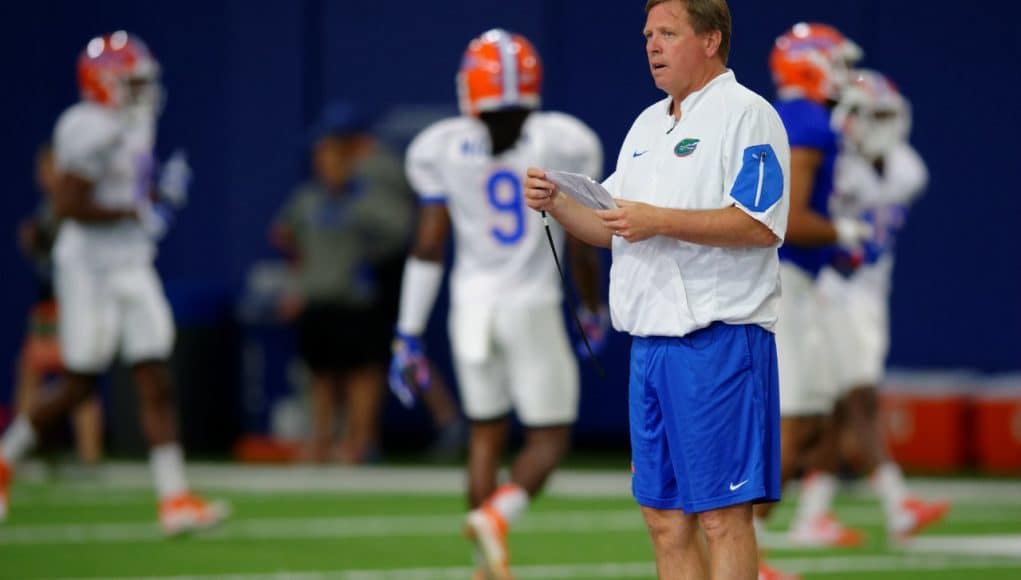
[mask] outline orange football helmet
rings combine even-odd
[[[160,92],[158,82],[160,69],[157,62],[140,39],[122,30],[91,39],[78,58],[78,82],[82,98],[110,107],[120,107],[152,101],[153,106],[158,103]]]
[[[462,113],[475,116],[482,112],[521,107],[531,109],[539,108],[542,73],[540,58],[533,45],[523,36],[500,29],[492,29],[472,40],[464,54],[457,78],[459,105]]]
[[[798,23],[776,40],[770,58],[769,64],[780,98],[802,97],[817,102],[836,101],[848,81],[850,67],[862,58],[862,49],[832,26],[818,23]]]

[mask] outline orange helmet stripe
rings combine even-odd
[[[481,112],[511,107],[537,108],[540,100],[541,64],[534,48],[524,37],[499,29],[493,29],[474,39],[466,49],[458,77],[459,99],[463,113],[475,115]]]

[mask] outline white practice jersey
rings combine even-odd
[[[834,205],[831,209],[843,216],[855,216],[868,209],[889,205],[911,205],[922,192],[928,183],[928,172],[923,160],[909,143],[901,143],[883,157],[883,174],[879,173],[874,164],[858,153],[846,150],[839,155],[835,168],[835,194],[832,198]]]
[[[646,109],[635,121],[622,145],[614,174],[603,184],[616,197],[671,209],[714,210],[735,206],[770,229],[778,237],[777,247],[785,236],[789,205],[789,174],[790,154],[786,131],[776,111],[766,100],[739,84],[729,69],[683,100],[679,122],[671,113],[669,96]],[[637,336],[683,336],[717,321],[733,324],[756,324],[772,331],[778,315],[780,290],[777,248],[729,248],[704,246],[659,235],[633,244],[615,235],[612,244],[613,257],[610,286],[611,315],[615,329]]]
[[[53,138],[56,166],[59,171],[76,175],[94,184],[91,194],[98,205],[111,209],[128,209],[137,207],[149,194],[152,181],[155,122],[150,116],[145,118],[87,102],[81,102],[67,109],[58,120]],[[98,268],[108,268],[152,263],[155,252],[154,244],[136,219],[126,219],[116,222],[89,224],[67,219],[61,224],[54,250],[55,260],[59,263],[73,263]]]
[[[534,112],[525,121],[520,140],[513,148],[494,157],[490,152],[490,137],[484,124],[475,118],[464,116],[437,122],[418,135],[409,147],[406,162],[407,178],[424,203],[446,203],[451,219],[455,238],[455,255],[451,278],[451,302],[456,305],[487,304],[525,305],[559,302],[562,296],[558,276],[540,215],[526,207],[523,196],[523,182],[527,168],[531,166],[575,172],[598,178],[602,165],[602,147],[595,133],[575,117],[556,112]],[[562,256],[564,232],[554,220],[550,221],[558,251]]]
[[[850,279],[856,286],[881,294],[884,300],[889,290],[893,261],[894,237],[903,224],[907,209],[922,193],[928,182],[928,172],[923,160],[909,144],[902,142],[883,157],[883,173],[879,172],[871,161],[852,151],[843,151],[838,158],[835,167],[835,194],[831,199],[831,212],[834,216],[858,218],[865,217],[877,228],[877,237],[866,245],[866,262]]]

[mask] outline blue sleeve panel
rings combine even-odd
[[[730,196],[747,208],[755,212],[765,212],[781,199],[784,187],[784,176],[774,149],[768,144],[748,146],[744,151],[742,166],[731,191]]]
[[[828,201],[834,186],[834,166],[839,147],[840,137],[830,124],[830,110],[823,105],[804,99],[778,101],[774,105],[787,131],[791,149],[804,148],[815,149],[823,152],[823,161],[816,174],[811,193],[809,205],[812,210],[825,217],[829,217]],[[780,259],[793,263],[814,276],[830,261],[833,255],[834,247],[810,248],[802,248],[786,243],[779,250]]]

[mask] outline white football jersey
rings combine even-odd
[[[91,194],[98,205],[111,209],[130,209],[138,206],[141,200],[149,195],[152,181],[155,118],[134,115],[88,102],[81,102],[67,109],[58,120],[53,138],[56,166],[59,171],[73,174],[89,181],[94,185]],[[54,257],[57,262],[84,264],[95,267],[112,267],[150,263],[155,255],[154,244],[137,220],[129,219],[113,222],[88,224],[66,219],[62,223],[54,249]]]
[[[407,178],[424,203],[445,203],[450,215],[455,238],[455,255],[451,278],[451,303],[495,304],[520,305],[559,302],[562,296],[558,276],[540,215],[526,207],[523,197],[523,182],[527,168],[531,166],[582,173],[598,179],[602,164],[601,144],[593,131],[574,117],[556,112],[535,112],[530,115],[523,126],[521,138],[513,148],[496,156],[490,154],[490,137],[484,124],[475,118],[464,116],[440,121],[423,131],[410,145],[406,161]],[[562,256],[564,232],[554,220],[550,220],[558,253]]]
[[[857,218],[870,209],[876,220],[893,219],[903,220],[906,211],[897,207],[906,208],[920,196],[928,183],[928,172],[923,160],[908,143],[901,143],[883,157],[883,174],[879,173],[871,161],[852,151],[843,151],[838,158],[835,167],[835,194],[831,199],[831,213],[836,216]],[[857,270],[849,281],[861,291],[871,292],[885,301],[889,292],[893,266],[893,254],[887,251],[875,261],[871,261]],[[892,247],[892,240],[880,240],[881,245]],[[882,228],[887,224],[875,223],[877,227]]]
[[[872,162],[856,152],[845,150],[838,156],[835,167],[835,194],[832,198],[831,210],[842,216],[857,216],[861,211],[886,205],[910,205],[921,194],[928,182],[928,172],[923,160],[909,143],[901,143],[883,157],[883,174],[878,172]]]

